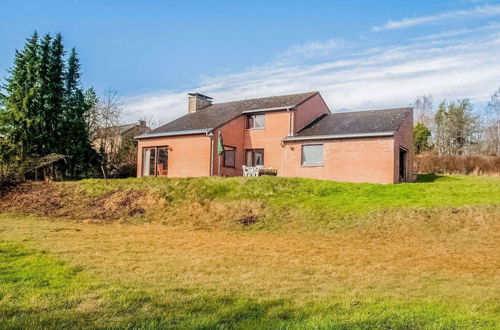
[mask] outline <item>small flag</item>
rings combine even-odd
[[[223,154],[224,151],[223,142],[222,136],[220,132],[219,131],[218,142],[218,149],[217,147],[218,153],[219,155]]]

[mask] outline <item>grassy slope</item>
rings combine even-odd
[[[107,192],[116,191],[144,189],[155,191],[166,200],[167,208],[176,209],[176,214],[172,214],[171,218],[180,217],[183,223],[190,217],[198,219],[208,216],[207,222],[213,222],[214,218],[224,218],[225,214],[230,214],[235,218],[247,215],[256,215],[262,219],[254,228],[272,229],[281,228],[335,229],[361,225],[374,219],[374,213],[389,212],[398,216],[416,209],[433,212],[440,208],[447,208],[446,212],[455,207],[497,205],[492,212],[497,212],[500,204],[500,177],[433,176],[435,175],[419,176],[419,184],[380,185],[374,184],[341,183],[308,179],[264,177],[256,178],[202,178],[180,179],[151,178],[116,180],[106,182],[102,180],[85,180],[77,183],[78,188],[92,195],[101,195]],[[234,208],[240,211],[231,213]]]
[[[498,266],[500,178],[464,177],[427,177],[419,184],[379,185],[336,183],[302,179],[270,178],[235,178],[94,180],[58,184],[53,187],[63,187],[63,198],[54,203],[68,217],[63,200],[76,188],[94,196],[103,196],[106,205],[112,201],[116,193],[150,190],[165,199],[166,209],[160,211],[181,218],[208,215],[203,224],[210,225],[229,212],[231,221],[250,210],[239,213],[231,209],[257,207],[259,220],[254,229],[293,228],[313,228],[321,231],[268,231],[240,230],[242,226],[198,226],[193,230],[190,219],[173,227],[154,223],[97,225],[88,223],[0,214],[0,327],[76,327],[283,328],[494,328],[498,323]],[[348,231],[324,230],[341,228],[354,223]],[[146,213],[142,217],[156,216]]]

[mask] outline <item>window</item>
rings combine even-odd
[[[253,166],[264,165],[264,149],[249,149],[251,150],[246,150],[246,166],[253,167]]]
[[[311,144],[309,145],[302,145],[302,166],[322,166],[323,164],[323,145],[321,144]]]
[[[224,167],[229,167],[234,168],[235,166],[235,159],[236,149],[235,147],[225,146],[224,145],[225,150],[224,151]]]
[[[168,147],[149,147],[147,148],[143,148],[142,172],[142,176],[163,176],[167,175],[168,169]]]
[[[166,147],[159,147],[157,148],[158,152],[157,175],[159,176],[163,176],[167,175],[168,169],[168,151]]]
[[[263,114],[255,114],[251,115],[248,115],[247,117],[246,124],[246,128],[249,129],[261,129],[265,127],[265,115]]]

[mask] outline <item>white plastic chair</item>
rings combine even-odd
[[[242,166],[243,172],[243,176],[246,177],[253,176],[253,169],[252,167],[248,167],[244,165]]]

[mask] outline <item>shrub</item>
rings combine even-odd
[[[471,174],[478,175],[500,175],[500,156],[476,156],[454,155],[443,155],[441,156],[431,152],[416,155],[415,160],[415,169],[417,173],[428,173],[451,174],[460,174],[467,175]]]

